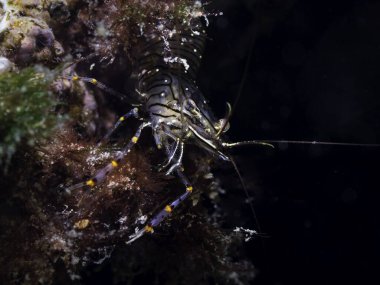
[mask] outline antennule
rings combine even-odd
[[[290,144],[297,144],[318,145],[346,146],[357,147],[380,147],[380,144],[355,143],[346,143],[336,142],[314,141],[307,141],[285,140],[255,140],[253,141],[246,141],[231,143],[224,143],[222,144],[224,147],[231,148],[239,146],[250,145],[257,145],[268,146],[272,148],[274,148],[274,144],[279,144],[283,143]]]
[[[257,215],[251,200],[252,197],[249,194],[247,188],[240,172],[238,168],[236,163],[232,157],[233,156],[229,156],[229,160],[233,166],[234,169],[236,173],[237,174],[243,190],[248,201],[249,206],[254,219],[255,224],[256,222],[257,231],[260,233],[262,233],[260,225],[258,221]]]
[[[227,148],[231,148],[239,146],[250,145],[259,145],[267,147],[275,148],[273,144],[270,143],[270,141],[262,141],[258,140],[260,141],[245,141],[230,143],[222,143],[223,146]]]

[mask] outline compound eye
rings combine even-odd
[[[228,131],[230,127],[230,123],[225,120],[227,119],[221,119],[219,120],[214,124],[214,128],[218,131],[220,131],[221,128],[223,128],[223,133],[227,132]]]
[[[224,128],[223,133],[227,132],[230,128],[230,124],[231,123],[227,122]]]

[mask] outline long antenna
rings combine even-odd
[[[245,64],[242,78],[239,87],[237,95],[234,102],[232,106],[232,111],[231,109],[230,116],[231,116],[235,110],[240,99],[242,95],[246,79],[247,79],[249,69],[253,51],[254,44],[256,39],[257,31],[257,29],[254,21],[253,33],[251,37],[251,39],[248,51],[248,55]]]
[[[286,140],[254,140],[250,141],[244,141],[232,143],[223,143],[223,146],[227,148],[231,148],[240,146],[251,145],[257,145],[268,146],[274,148],[273,144],[296,144],[317,145],[327,145],[338,146],[359,147],[380,147],[380,144],[360,143],[348,143],[336,142],[314,141],[306,141]]]
[[[229,155],[228,157],[235,170],[237,174],[241,184],[244,192],[249,203],[250,209],[252,213],[257,227],[257,231],[258,233],[262,233],[260,225],[258,221],[257,215],[255,210],[252,204],[252,200],[251,202],[252,197],[249,194],[244,181],[238,168],[233,158]]]

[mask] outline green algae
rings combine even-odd
[[[0,74],[0,164],[6,169],[16,151],[23,145],[34,146],[38,140],[44,139],[48,138],[52,131],[58,123],[59,117],[53,112],[56,101],[53,94],[49,89],[49,87],[54,78],[53,73],[46,69],[39,67],[29,67],[17,72],[9,72]]]

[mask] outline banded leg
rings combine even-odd
[[[80,188],[87,186],[91,188],[95,186],[104,180],[109,173],[118,167],[120,163],[122,163],[127,154],[129,153],[132,148],[137,142],[140,136],[143,129],[144,128],[150,125],[150,123],[145,123],[141,124],[135,134],[124,149],[117,155],[115,159],[114,159],[103,168],[99,171],[91,178],[84,182],[79,183],[67,188],[66,189],[67,192]]]
[[[76,75],[72,75],[74,76],[64,76],[63,78],[74,81],[81,81],[85,82],[90,83],[113,96],[117,97],[119,99],[127,102],[133,105],[137,105],[135,103],[128,99],[129,97],[128,95],[124,94],[113,89],[107,86],[103,83],[94,78],[78,76]]]
[[[158,226],[179,204],[187,198],[189,197],[193,190],[193,188],[190,183],[189,181],[183,173],[183,172],[177,169],[176,172],[181,181],[185,186],[186,189],[185,192],[176,199],[169,204],[164,207],[158,214],[154,216],[146,226],[142,229],[141,229],[134,234],[130,236],[130,239],[125,243],[129,244],[131,243],[142,236],[146,233],[152,233],[154,232],[154,228]]]
[[[136,118],[138,118],[138,109],[136,108],[134,108],[131,110],[126,114],[120,117],[112,129],[99,141],[98,146],[106,142],[113,133],[124,121],[132,116],[133,116]]]

